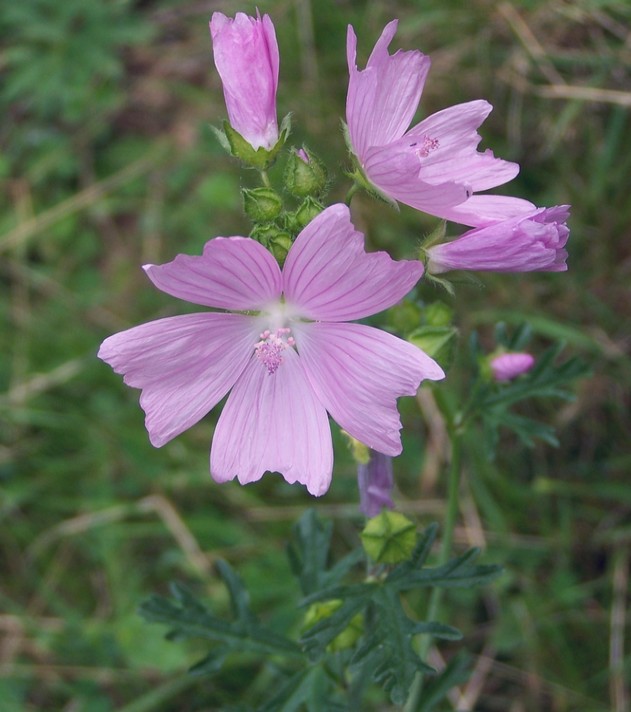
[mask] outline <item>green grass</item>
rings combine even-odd
[[[211,569],[216,556],[229,560],[252,590],[254,610],[286,629],[298,629],[298,588],[291,581],[284,551],[291,524],[314,500],[274,474],[249,487],[213,484],[206,466],[215,413],[159,451],[148,442],[136,393],[94,356],[103,338],[119,329],[186,308],[151,288],[139,265],[169,260],[176,252],[198,252],[210,236],[244,234],[250,229],[240,213],[238,187],[255,183],[224,155],[207,126],[225,118],[219,81],[213,67],[207,23],[214,5],[182,0],[123,2],[30,0],[0,11],[0,35],[7,49],[0,60],[0,334],[0,557],[0,710],[163,711],[221,710],[251,704],[268,682],[269,669],[255,660],[234,660],[218,678],[190,678],[184,674],[204,648],[164,640],[163,631],[136,616],[137,604],[175,579],[187,581],[217,606],[228,605],[225,591]],[[467,441],[457,546],[483,545],[485,561],[505,563],[506,575],[484,591],[449,593],[444,610],[446,622],[462,627],[475,670],[459,710],[533,712],[624,712],[629,710],[631,668],[627,590],[630,542],[630,406],[631,261],[631,64],[629,3],[604,0],[497,2],[398,1],[394,3],[274,0],[261,6],[275,21],[282,54],[279,114],[294,111],[295,143],[305,140],[336,172],[335,200],[346,192],[344,144],[339,126],[346,91],[345,24],[356,26],[362,64],[385,22],[397,15],[402,21],[393,47],[420,48],[434,58],[421,107],[423,114],[469,99],[488,98],[496,108],[482,130],[485,146],[523,166],[520,176],[506,189],[541,204],[572,203],[569,273],[487,276],[482,287],[459,285],[453,304],[463,346],[474,327],[488,347],[495,322],[531,323],[538,351],[559,338],[590,365],[593,375],[579,383],[573,403],[537,403],[523,411],[555,425],[561,446],[527,449],[507,434],[491,463],[474,433]],[[445,495],[440,429],[429,400],[421,412],[412,398],[403,403],[405,453],[395,464],[400,506],[425,524],[439,516]],[[353,202],[354,219],[373,244],[405,257],[435,223],[405,207],[399,214],[360,195]],[[352,462],[340,437],[336,439],[336,477],[317,510],[334,518],[340,554],[355,543],[360,525]],[[457,360],[444,389],[457,393],[464,366]],[[254,3],[225,2],[219,9],[253,11]],[[429,300],[450,298],[426,284],[421,294]],[[440,644],[440,654],[448,659],[461,644]]]

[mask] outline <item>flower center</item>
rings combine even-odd
[[[256,355],[259,360],[267,368],[269,376],[274,374],[283,362],[283,351],[289,347],[295,346],[295,341],[291,335],[291,329],[287,327],[282,327],[272,331],[266,329],[260,335],[260,341],[254,347]]]
[[[419,142],[410,143],[410,148],[413,148],[416,155],[419,159],[428,157],[431,151],[432,151],[439,147],[440,143],[438,139],[429,137],[428,135],[424,135]]]

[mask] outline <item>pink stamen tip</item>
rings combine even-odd
[[[295,346],[295,342],[294,338],[290,336],[285,341],[284,337],[291,333],[291,329],[286,327],[282,327],[273,332],[266,330],[260,334],[261,340],[254,347],[255,352],[257,357],[267,369],[270,376],[275,373],[284,360],[282,353],[286,348]]]
[[[432,138],[424,134],[421,144],[412,144],[415,148],[415,154],[420,158],[425,158],[429,156],[430,152],[434,150],[439,147],[440,143],[438,139]]]

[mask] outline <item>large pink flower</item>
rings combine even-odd
[[[481,100],[456,105],[433,114],[408,130],[419,103],[430,65],[430,59],[419,51],[398,51],[393,55],[388,54],[388,47],[396,32],[397,19],[387,25],[372,52],[364,70],[358,70],[356,64],[357,38],[352,27],[348,26],[347,57],[350,75],[346,109],[348,132],[353,151],[366,178],[385,196],[433,215],[474,227],[505,219],[535,208],[532,204],[522,199],[493,195],[472,195],[506,183],[520,171],[517,164],[495,158],[492,151],[478,152],[477,147],[481,139],[477,130],[492,109],[491,104]]]
[[[193,303],[234,312],[206,312],[166,318],[135,327],[105,339],[98,355],[124,376],[126,384],[143,390],[140,401],[146,415],[146,424],[152,444],[159,447],[194,424],[231,391],[218,421],[211,449],[211,474],[219,483],[237,477],[241,483],[256,481],[267,471],[279,471],[289,483],[300,482],[314,495],[323,494],[329,486],[332,469],[332,446],[327,411],[351,435],[377,451],[393,456],[401,452],[400,421],[396,406],[397,396],[414,394],[423,378],[435,380],[445,377],[441,368],[418,348],[377,328],[345,322],[372,315],[398,302],[420,278],[424,269],[418,261],[393,261],[385,252],[365,253],[362,234],[354,230],[347,207],[335,204],[321,213],[300,233],[288,254],[282,272],[271,254],[255,240],[240,237],[216,238],[208,241],[201,256],[178,255],[171,263],[144,267],[151,281],[162,291]]]
[[[525,215],[471,230],[451,241],[433,246],[427,249],[428,262],[427,266],[428,272],[435,274],[452,270],[465,270],[507,272],[547,271],[558,272],[567,270],[565,246],[570,232],[565,222],[569,216],[569,205],[538,209]]]
[[[276,110],[276,95],[279,71],[279,52],[273,23],[268,15],[252,18],[240,12],[232,19],[216,11],[211,18],[210,26],[215,64],[222,80],[225,100],[231,126],[255,149],[261,148],[270,149],[277,143],[279,137]]]

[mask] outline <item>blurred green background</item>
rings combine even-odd
[[[254,610],[286,630],[299,627],[298,588],[290,579],[284,549],[291,523],[315,500],[274,474],[251,486],[213,484],[208,475],[208,453],[215,413],[159,451],[149,445],[136,392],[94,357],[102,338],[123,328],[189,308],[151,288],[139,265],[170,260],[179,251],[197,252],[214,235],[248,234],[240,209],[239,187],[256,183],[225,156],[208,127],[226,117],[219,80],[214,70],[207,24],[213,10],[254,12],[256,4],[189,0],[23,0],[0,8],[0,486],[0,711],[63,710],[75,712],[253,709],[266,675],[259,661],[235,661],[218,679],[189,678],[184,671],[201,653],[195,646],[173,643],[135,614],[139,601],[174,578],[188,582],[222,608],[228,597],[211,572],[215,556],[227,558],[251,586]],[[572,203],[569,273],[491,276],[481,285],[461,285],[454,300],[426,285],[424,297],[452,302],[464,344],[474,327],[488,345],[495,322],[532,324],[535,353],[557,338],[589,364],[594,375],[578,384],[574,403],[534,403],[530,414],[555,424],[561,445],[526,448],[507,435],[494,462],[489,461],[475,437],[469,439],[457,536],[458,547],[483,546],[485,560],[506,564],[506,574],[489,590],[449,594],[447,622],[462,627],[474,674],[444,709],[514,712],[629,712],[631,661],[628,601],[631,532],[630,441],[631,237],[631,4],[606,0],[457,1],[261,0],[257,7],[273,16],[281,50],[279,115],[294,112],[294,144],[305,140],[336,172],[332,201],[349,189],[343,171],[347,160],[339,123],[346,92],[345,26],[352,22],[359,37],[360,67],[387,20],[401,18],[393,48],[421,49],[434,59],[421,106],[422,116],[457,102],[486,97],[496,108],[482,128],[483,146],[522,165],[522,173],[505,190],[543,205]],[[399,506],[424,525],[442,515],[445,447],[431,395],[403,400],[405,455],[395,462]],[[404,207],[399,214],[360,195],[353,202],[354,219],[373,245],[406,257],[435,221]],[[360,521],[352,460],[337,436],[337,467],[331,491],[314,505],[322,516],[333,516],[339,551],[355,543]],[[444,387],[455,390],[463,380],[456,365]],[[448,658],[459,646],[440,645],[440,655]]]

